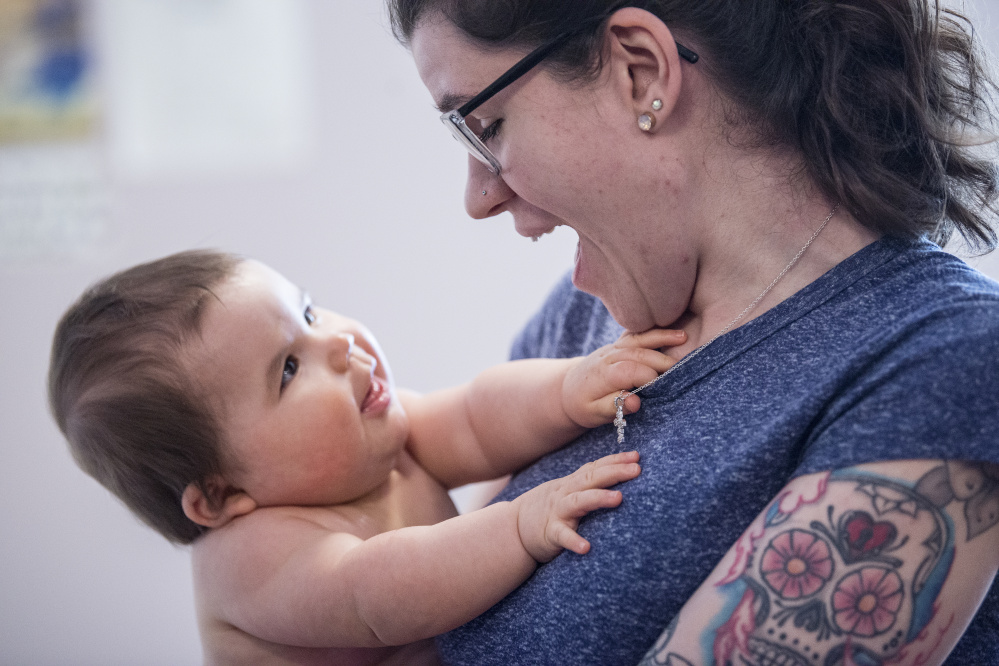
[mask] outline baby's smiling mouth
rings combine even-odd
[[[368,414],[380,412],[387,408],[391,400],[391,395],[387,383],[377,375],[371,374],[372,381],[367,391],[361,404],[360,410],[362,414]]]

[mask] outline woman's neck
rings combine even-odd
[[[714,196],[703,198],[706,203],[696,214],[702,218],[704,232],[698,245],[697,276],[687,310],[676,323],[688,332],[688,343],[672,352],[680,357],[707,342],[728,326],[735,328],[762,314],[812,282],[843,260],[877,239],[877,235],[857,222],[848,211],[806,185],[788,178],[791,167],[777,158],[741,158],[730,153],[721,173],[713,175],[710,181],[728,184]],[[736,321],[739,316],[786,269],[786,273],[752,309]],[[789,269],[792,260],[804,248],[803,252]]]

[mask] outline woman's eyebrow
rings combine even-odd
[[[445,93],[442,96],[436,106],[437,110],[442,113],[457,109],[462,106],[467,102],[472,99],[472,96],[464,95],[460,95],[453,93]]]

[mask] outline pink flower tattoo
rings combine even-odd
[[[830,578],[833,571],[833,563],[828,545],[813,533],[797,529],[792,529],[779,535],[773,539],[764,551],[761,560],[761,575],[768,585],[784,599],[798,599],[816,593]]]
[[[862,637],[870,637],[886,631],[894,624],[903,599],[903,588],[901,579],[894,571],[878,567],[865,567],[846,576],[840,581],[833,593],[833,601],[834,620],[837,626],[846,633]]]

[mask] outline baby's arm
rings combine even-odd
[[[682,344],[686,338],[682,330],[653,329],[640,334],[625,333],[614,343],[600,348],[588,356],[566,359],[529,359],[502,364],[489,369],[465,385],[425,395],[402,394],[404,405],[410,418],[411,429],[409,449],[423,467],[449,487],[501,476],[517,469],[579,436],[585,429],[611,422],[615,416],[614,398],[621,392],[648,382],[676,362],[657,349]],[[633,413],[641,406],[638,396],[630,396],[625,402],[625,413]]]
[[[374,647],[405,644],[450,630],[481,614],[522,583],[541,562],[551,561],[564,547],[581,554],[589,551],[589,543],[575,532],[579,518],[594,510],[618,506],[622,500],[620,491],[606,489],[640,474],[637,452],[613,454],[584,466],[571,475],[544,483],[510,502],[504,502],[430,526],[402,528],[364,539],[297,517],[282,515],[273,523],[249,521],[270,520],[264,511],[252,513],[230,526],[243,530],[211,557],[215,570],[201,573],[216,589],[207,591],[216,599],[225,598],[216,611],[221,621],[270,642],[309,647]]]

